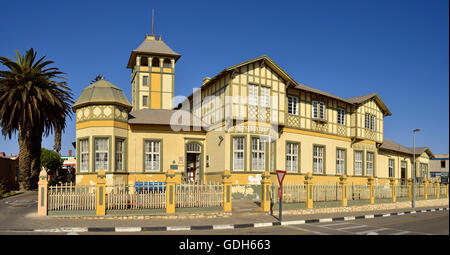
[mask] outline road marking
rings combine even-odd
[[[410,233],[410,231],[404,231],[400,232],[392,234],[390,235],[402,235],[408,233]]]
[[[378,236],[378,233],[376,233],[377,231],[388,230],[388,228],[382,228],[378,229],[374,229],[366,231],[357,232],[356,234],[365,234],[373,233],[375,232]]]
[[[305,220],[299,220],[295,221],[291,221],[285,222],[281,222],[281,225],[294,225],[305,224]]]
[[[319,222],[332,222],[332,218],[326,218],[324,219],[319,219]]]
[[[227,225],[214,225],[213,228],[215,230],[230,229],[234,229],[234,226],[230,224],[225,224]]]
[[[320,235],[328,235],[328,234],[316,231],[314,231],[302,228],[295,226],[289,226],[287,227],[292,228],[300,230],[307,232],[308,232]]]
[[[405,213],[404,212],[400,212],[396,215],[405,215]]]
[[[88,228],[78,227],[65,227],[61,228],[61,231],[64,232],[87,232],[88,230]]]
[[[413,214],[416,214],[416,211],[412,211],[409,213]]]
[[[374,218],[374,215],[365,215],[365,219],[367,219]]]
[[[386,217],[388,217],[392,215],[390,214],[384,214],[381,216]]]
[[[115,227],[115,232],[139,232],[143,229],[140,227]]]
[[[348,217],[344,217],[344,220],[348,221],[349,220],[355,220],[355,216],[350,216]]]
[[[254,228],[263,227],[268,227],[273,226],[271,222],[269,223],[256,223],[254,224]]]
[[[337,224],[333,224],[319,225],[323,227],[336,226],[341,225],[345,225],[354,224],[352,223],[335,223]]]
[[[368,227],[367,225],[356,225],[358,226],[354,226],[341,228],[335,229],[338,230],[342,230],[353,229],[357,228]]]
[[[168,226],[167,229],[167,231],[187,231],[191,230],[190,227],[191,226]]]

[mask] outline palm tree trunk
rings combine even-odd
[[[31,146],[31,157],[32,155],[31,165],[30,188],[33,189],[37,189],[38,187],[39,176],[41,169],[41,165],[40,158],[41,154],[42,136],[43,130],[41,129],[35,129],[33,133]]]
[[[19,184],[20,190],[30,190],[31,188],[30,184],[31,174],[31,148],[32,138],[31,140],[32,134],[31,127],[24,127],[19,125],[18,139],[19,145]]]

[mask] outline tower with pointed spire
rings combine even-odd
[[[164,43],[160,35],[147,35],[139,47],[132,51],[128,63],[127,68],[131,68],[132,100],[132,104],[133,110],[148,109],[172,109],[173,105],[175,69],[175,63],[181,56]]]

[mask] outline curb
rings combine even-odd
[[[66,232],[70,233],[93,232],[133,232],[156,231],[181,231],[204,230],[218,230],[231,229],[254,228],[277,226],[296,225],[303,224],[316,223],[354,220],[361,219],[366,219],[382,217],[386,217],[400,215],[412,214],[428,212],[443,211],[449,210],[449,207],[443,208],[427,209],[381,214],[376,214],[353,216],[338,217],[317,219],[298,220],[277,222],[250,223],[246,224],[233,224],[211,225],[189,226],[167,226],[145,227],[68,227],[45,229],[0,229],[0,231],[29,232]]]

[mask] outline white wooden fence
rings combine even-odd
[[[409,186],[407,185],[395,185],[395,193],[396,197],[400,198],[401,197],[409,197]]]
[[[305,184],[285,183],[282,185],[283,189],[283,202],[289,203],[293,203],[306,202],[306,186]],[[279,203],[278,190],[279,186],[278,182],[272,184],[272,201],[275,203]]]
[[[374,187],[374,191],[375,199],[385,199],[389,198],[390,200],[392,197],[392,189],[390,184],[375,184]]]
[[[206,183],[204,184],[188,183],[175,184],[175,189],[176,207],[181,208],[204,207],[222,207],[223,203],[223,183]]]
[[[76,185],[72,183],[67,183],[54,186],[48,186],[48,211],[94,211],[96,208],[96,187],[88,185]]]
[[[151,209],[162,209],[166,207],[166,200],[165,183],[154,182],[150,185],[136,187],[135,185],[117,184],[118,185],[107,186],[106,203],[106,210],[128,210]]]
[[[347,194],[347,198],[349,201],[352,200],[369,200],[370,198],[370,190],[368,185],[364,184],[357,184],[359,185],[352,184],[348,184],[347,186],[348,190]]]

